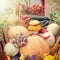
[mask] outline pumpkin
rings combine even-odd
[[[55,43],[55,37],[52,33],[48,32],[45,32],[45,33],[38,35],[45,39],[48,43],[51,48]]]
[[[55,23],[51,23],[51,24],[47,26],[47,31],[53,34],[54,35],[56,35],[58,33],[59,29],[59,25]]]
[[[25,35],[29,35],[30,33],[25,27],[21,26],[13,26],[13,27],[9,29],[8,33],[8,37],[11,39],[15,38],[13,37],[17,35],[15,34],[20,34],[21,33]]]
[[[30,25],[29,24],[28,30],[33,31],[38,31],[42,28],[41,27],[40,25],[34,25],[36,26]]]
[[[42,35],[49,35],[50,37],[46,39],[46,40],[51,48],[55,43],[55,36],[49,32],[47,32]]]
[[[20,49],[20,53],[23,54],[24,54],[25,57],[35,55],[43,56],[45,54],[49,54],[50,53],[50,49],[48,44],[44,39],[37,35],[33,35],[28,37],[27,36],[27,41],[26,45],[21,47]]]
[[[19,48],[17,48],[10,42],[8,42],[4,47],[4,51],[7,56],[14,56],[18,54],[19,50]]]

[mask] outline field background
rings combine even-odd
[[[52,9],[56,11],[56,13],[60,14],[60,0],[45,0],[45,15],[49,17],[50,12]]]

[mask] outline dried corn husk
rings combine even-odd
[[[57,54],[56,60],[60,60],[60,48]]]

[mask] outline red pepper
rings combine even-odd
[[[27,16],[19,16],[24,20],[30,19],[29,20],[31,19]]]
[[[27,16],[22,16],[22,19],[25,20],[29,17]]]
[[[48,32],[46,29],[42,28],[41,29],[39,32],[43,33]]]
[[[43,34],[38,34],[38,36],[42,37],[42,38],[47,39],[51,36],[50,35],[46,36],[43,36]]]

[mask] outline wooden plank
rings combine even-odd
[[[2,41],[0,41],[0,60],[2,60],[2,59],[4,55],[4,47],[7,41],[6,38],[7,34],[6,36],[6,32],[3,28],[2,33]]]
[[[3,35],[4,42],[7,43],[8,42],[7,31],[4,29],[2,29]]]
[[[4,54],[3,53],[2,46],[1,45],[1,41],[0,43],[0,60],[2,60]]]

